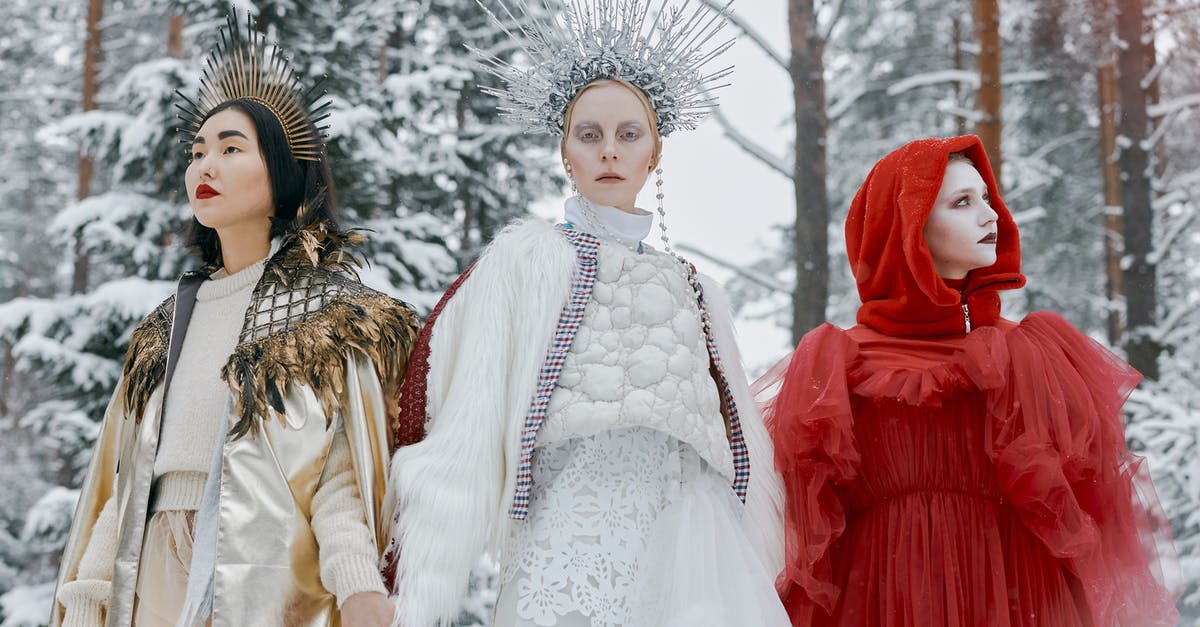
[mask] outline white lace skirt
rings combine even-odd
[[[691,447],[660,431],[640,427],[614,430],[588,437],[567,440],[536,449],[533,460],[533,488],[527,520],[514,522],[505,546],[494,626],[501,627],[557,626],[562,627],[667,627],[785,626],[790,623],[773,587],[775,573],[768,572],[747,539],[740,520],[742,505],[725,479],[707,465]]]

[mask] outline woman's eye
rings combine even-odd
[[[640,138],[640,134],[635,131],[629,131],[623,134],[623,138],[628,141],[635,141]]]
[[[953,204],[954,207],[964,207],[969,206],[970,200],[968,196],[963,196],[956,200]]]
[[[593,141],[599,138],[597,134],[591,132],[587,132],[580,135],[580,139],[583,141]]]
[[[225,149],[225,154],[230,154],[235,153],[242,152],[239,147],[233,146],[227,146]]]
[[[192,161],[196,161],[200,159],[204,156],[204,153],[200,152],[193,152],[191,155],[191,159]]]

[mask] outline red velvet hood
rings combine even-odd
[[[967,329],[962,304],[968,304],[972,328],[994,325],[1001,315],[998,290],[1020,288],[1026,281],[1020,270],[1019,232],[1001,196],[981,140],[975,136],[932,138],[913,141],[887,155],[875,165],[853,199],[845,226],[847,252],[862,303],[857,313],[857,322],[878,331],[893,336],[963,335]],[[998,220],[997,262],[991,266],[971,271],[965,281],[957,281],[953,287],[937,275],[923,233],[924,225],[939,192],[950,153],[963,152],[972,160],[988,188]]]

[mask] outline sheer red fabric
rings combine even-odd
[[[1120,406],[1141,377],[1126,364],[1055,314],[1037,313],[1017,325],[1004,320],[966,335],[933,339],[888,337],[861,325],[847,332],[827,324],[806,335],[777,381],[759,381],[758,389],[781,385],[765,409],[787,495],[786,567],[777,584],[795,626],[967,627],[1173,625],[1178,621],[1173,599],[1156,577],[1161,541],[1169,529],[1137,458],[1125,448]]]

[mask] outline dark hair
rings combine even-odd
[[[298,160],[292,155],[284,130],[276,116],[264,105],[253,100],[242,98],[222,103],[211,110],[200,125],[215,114],[228,109],[235,109],[247,115],[256,129],[259,148],[265,163],[276,211],[271,219],[270,237],[274,238],[315,222],[325,222],[333,232],[339,229],[335,188],[328,159],[323,149],[316,161]],[[207,266],[221,264],[220,244],[216,231],[203,225],[193,216],[185,230],[185,241],[190,250]],[[297,210],[303,204],[309,207],[304,220],[304,225],[296,223]]]

